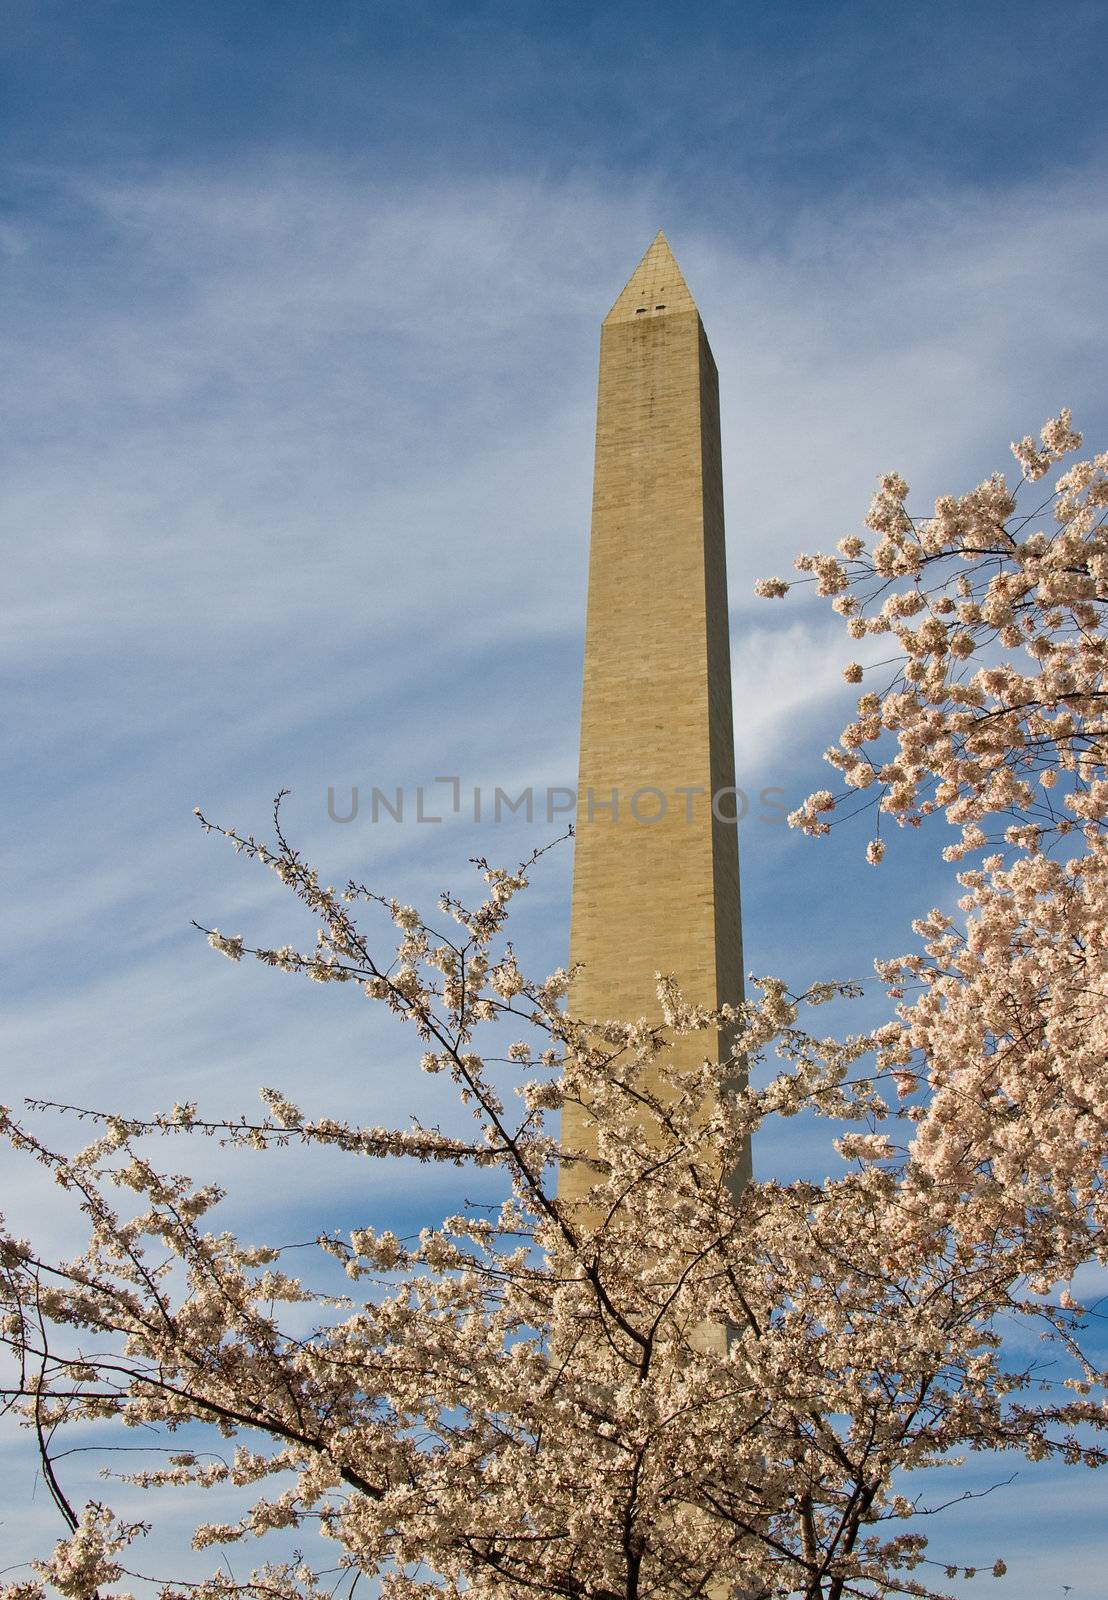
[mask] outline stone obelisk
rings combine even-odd
[[[732,715],[717,371],[699,314],[663,233],[658,233],[604,322],[601,339],[570,955],[582,968],[573,980],[569,1005],[577,1018],[661,1019],[655,974],[673,972],[689,1001],[714,1006],[742,998],[742,961]],[[591,1144],[588,1115],[572,1104],[562,1114],[566,1145],[587,1151]],[[724,1040],[700,1033],[674,1040],[678,1062],[698,1063]],[[562,1167],[558,1192],[568,1200],[580,1198],[590,1182],[586,1167],[571,1163]]]

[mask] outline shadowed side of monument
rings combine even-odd
[[[577,1018],[661,1019],[655,974],[672,971],[688,1000],[711,1008],[743,997],[737,830],[733,817],[734,762],[717,371],[698,310],[664,236],[659,232],[602,326],[570,954],[576,966],[569,1007]],[[674,1040],[672,1061],[696,1064],[715,1047],[726,1053],[728,1041],[698,1033]],[[563,1114],[563,1139],[569,1147],[587,1151],[593,1144],[586,1111],[569,1104]],[[559,1193],[578,1200],[590,1185],[587,1168],[569,1163],[560,1172]]]

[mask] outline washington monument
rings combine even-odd
[[[734,760],[717,371],[698,311],[664,235],[659,232],[604,321],[601,336],[570,956],[581,968],[573,981],[569,1007],[574,1016],[660,1019],[655,973],[673,972],[689,1001],[712,1007],[742,999],[742,970],[737,827],[733,819]],[[589,1122],[579,1107],[569,1104],[563,1114],[563,1140],[574,1149],[590,1148]],[[698,1064],[717,1041],[698,1033],[673,1041],[677,1058]],[[562,1166],[559,1193],[572,1201],[588,1189],[589,1173],[578,1164]]]

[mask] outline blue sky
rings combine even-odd
[[[484,177],[491,168],[554,182],[595,166],[612,177],[649,173],[681,187],[694,204],[730,204],[755,189],[769,210],[834,191],[881,194],[890,181],[914,189],[965,182],[995,186],[1097,157],[1102,143],[1103,5],[1079,0],[1054,17],[1021,0],[1002,5],[946,3],[892,8],[877,3],[624,5],[548,4],[527,0],[489,4],[239,3],[102,3],[83,8],[40,0],[5,5],[5,45],[11,77],[4,116],[15,152],[38,159],[44,152],[79,163],[225,159],[267,148],[353,156],[410,181],[442,172]]]
[[[721,372],[739,783],[804,795],[851,702],[839,676],[846,644],[818,609],[754,601],[752,581],[858,527],[878,471],[903,470],[920,503],[1008,465],[1007,444],[1068,402],[1093,445],[1108,437],[1104,388],[1108,141],[1103,87],[1108,6],[954,5],[314,5],[270,3],[0,5],[1,270],[0,518],[5,531],[5,778],[2,1093],[156,1108],[186,1095],[225,1111],[248,1109],[262,1081],[367,1120],[435,1110],[434,1085],[410,1072],[411,1048],[336,993],[220,962],[188,928],[190,917],[279,943],[302,927],[269,880],[199,836],[190,809],[263,830],[273,792],[290,786],[289,827],[331,878],[353,872],[412,900],[464,885],[474,851],[511,862],[548,834],[545,827],[330,823],[326,788],[414,785],[456,772],[467,788],[574,783],[598,324],[655,231],[664,227],[701,308]],[[899,839],[880,874],[858,868],[864,829],[820,847],[766,824],[742,829],[747,965],[796,977],[867,972],[874,954],[907,947],[909,917],[953,892],[934,862],[941,839]],[[1086,1520],[1103,1488],[1024,1468],[1017,1487],[983,1504],[1012,1534],[995,1538],[980,1507],[935,1542],[981,1562],[1016,1549],[1005,1594],[1094,1593],[1100,1555]],[[458,1203],[444,1187],[397,1196],[382,1171],[334,1174],[290,1162],[304,1232],[326,1219],[412,1221]],[[538,968],[565,960],[570,855],[558,852],[521,911],[518,942]],[[821,1158],[794,1126],[756,1152],[759,1171],[787,1174]],[[237,1212],[252,1227],[264,1212],[266,1180],[251,1166]],[[13,1219],[34,1192],[21,1174],[3,1185]],[[38,1196],[38,1226],[65,1233],[56,1203]],[[1050,1515],[1028,1538],[1028,1495]]]

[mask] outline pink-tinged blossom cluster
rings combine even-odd
[[[1108,838],[1108,633],[1108,453],[1068,465],[1045,491],[1029,490],[1082,445],[1066,410],[1043,426],[1038,446],[1029,437],[1012,447],[1025,475],[1015,490],[997,473],[966,495],[940,497],[930,518],[914,519],[906,509],[907,485],[896,474],[883,477],[866,522],[876,538],[841,542],[847,586],[833,600],[853,636],[889,633],[897,648],[895,670],[857,700],[857,715],[826,755],[846,787],[813,795],[789,820],[812,835],[828,833],[837,806],[870,790],[877,810],[915,827],[936,811],[958,830],[947,860],[982,859],[959,874],[961,918],[934,913],[916,923],[923,951],[878,965],[899,1005],[879,1058],[911,1088],[926,1084],[929,1098],[910,1108],[918,1126],[910,1148],[917,1177],[947,1196],[951,1223],[969,1239],[1045,1204],[1054,1218],[1057,1277],[1101,1247],[1108,1210],[1103,1184],[1108,1122]],[[829,557],[800,557],[802,571],[821,573]],[[868,861],[878,865],[886,847],[879,838],[868,846]]]
[[[370,1128],[306,1111],[273,1087],[254,1120],[207,1121],[192,1102],[150,1119],[90,1111],[96,1137],[74,1155],[5,1111],[1,1128],[16,1151],[43,1164],[87,1215],[89,1247],[73,1260],[49,1259],[17,1234],[0,1234],[0,1335],[14,1358],[5,1394],[42,1445],[44,1475],[68,1527],[52,1555],[0,1591],[5,1600],[109,1600],[143,1579],[140,1535],[101,1506],[73,1507],[49,1441],[82,1420],[164,1432],[204,1423],[227,1441],[216,1455],[171,1449],[164,1465],[128,1475],[149,1494],[233,1487],[250,1497],[240,1516],[198,1522],[191,1543],[214,1552],[290,1535],[304,1554],[234,1579],[219,1561],[204,1584],[159,1583],[162,1600],[312,1600],[365,1574],[398,1600],[699,1600],[705,1593],[814,1599],[941,1594],[940,1581],[979,1569],[930,1555],[915,1472],[982,1450],[1097,1467],[1105,1462],[1103,1375],[1082,1344],[1084,1312],[1069,1283],[1079,1266],[1108,1259],[1104,1173],[1108,1142],[1108,791],[1102,738],[1105,457],[1058,480],[1049,538],[998,476],[916,526],[899,476],[883,477],[863,538],[799,563],[857,636],[888,632],[899,670],[866,694],[831,757],[849,795],[911,824],[940,809],[959,830],[958,857],[1000,837],[978,865],[961,868],[961,915],[921,915],[918,951],[880,964],[893,1004],[881,1026],[836,1040],[809,1030],[814,1009],[858,995],[856,983],[821,982],[798,996],[778,977],[757,978],[744,1005],[708,1011],[660,973],[655,1020],[571,1016],[567,972],[532,980],[506,936],[509,912],[538,858],[509,874],[479,861],[480,895],[424,913],[356,883],[328,887],[286,839],[278,806],[272,843],[200,822],[278,878],[317,920],[309,949],[252,947],[244,935],[201,930],[223,956],[346,988],[352,1006],[381,1005],[415,1032],[411,1067],[452,1085],[471,1118],[466,1138],[420,1124]],[[285,1270],[284,1251],[211,1228],[222,1192],[152,1163],[149,1140],[160,1134],[273,1152],[302,1143],[336,1155],[494,1168],[504,1179],[500,1211],[458,1214],[406,1240],[367,1221],[317,1242],[350,1287],[342,1299]],[[735,1182],[750,1141],[769,1119],[806,1113],[830,1120],[842,1164],[827,1182]],[[1076,443],[1067,413],[1017,450],[1030,482]],[[597,1143],[588,1154],[561,1145],[550,1117],[568,1102],[588,1109]],[[1034,1326],[1054,1349],[1051,1385],[1002,1336],[1011,1323]],[[792,820],[815,835],[834,824],[839,795],[813,794]],[[558,1197],[551,1173],[572,1160],[592,1176],[586,1201]],[[673,1038],[703,1036],[702,1065],[677,1065]]]
[[[1108,453],[1069,466],[1045,494],[1029,488],[1082,443],[1066,410],[1042,428],[1040,447],[1027,438],[1012,448],[1025,473],[1014,490],[999,472],[962,497],[941,496],[930,517],[916,518],[907,511],[908,484],[896,473],[882,477],[865,523],[872,536],[842,539],[837,555],[801,555],[795,565],[844,618],[851,639],[888,635],[897,665],[890,681],[885,667],[871,669],[880,686],[861,695],[854,718],[825,756],[847,790],[871,789],[878,812],[911,827],[938,810],[960,831],[947,856],[955,860],[992,842],[1033,849],[1062,834],[1088,841],[1103,828],[1108,812],[1105,772],[1108,569]],[[792,823],[815,835],[827,833],[835,807],[854,795],[819,793],[793,814]],[[854,661],[844,669],[847,682],[861,683],[864,669]]]

